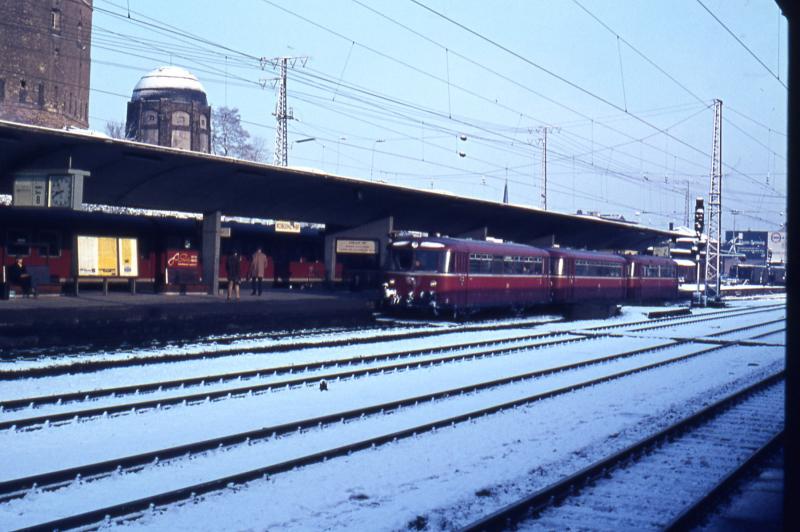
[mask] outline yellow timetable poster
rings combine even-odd
[[[125,277],[134,277],[138,276],[137,243],[137,239],[127,238],[120,238],[118,242],[119,263],[119,275]]]
[[[118,262],[117,239],[113,237],[99,237],[97,246],[98,252],[98,275],[103,276],[118,276]]]

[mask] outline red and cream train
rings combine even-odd
[[[490,308],[521,308],[551,304],[572,308],[580,306],[610,307],[624,301],[664,301],[678,298],[678,280],[674,262],[671,258],[639,255],[626,255],[555,248],[539,248],[525,245],[444,238],[407,238],[391,243],[382,301],[384,308],[428,310],[434,313],[462,314]]]

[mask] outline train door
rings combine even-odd
[[[465,252],[454,252],[454,268],[452,272],[456,275],[456,287],[454,292],[453,303],[458,306],[466,306],[468,303],[468,292],[467,288],[468,284],[469,260],[469,255]]]
[[[575,292],[575,259],[564,257],[560,257],[558,260],[558,267],[563,273],[565,281],[565,297],[567,301],[573,301]]]

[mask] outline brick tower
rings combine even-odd
[[[92,11],[92,0],[0,0],[0,96],[0,119],[56,128],[73,127],[88,128]]]
[[[128,104],[126,127],[126,138],[133,140],[163,146],[209,153],[210,147],[211,109],[207,102],[205,90],[197,78],[185,69],[174,66],[162,66],[144,75],[134,88],[131,100]]]

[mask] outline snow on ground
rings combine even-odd
[[[300,341],[311,342],[341,339],[358,336],[353,333],[342,332],[333,334],[309,335],[301,338],[289,337],[273,340],[269,338],[247,338],[224,346],[204,343],[155,349],[113,352],[101,352],[78,357],[58,357],[32,361],[22,360],[0,363],[0,369],[15,370],[73,364],[85,360],[117,360],[143,356],[157,356],[165,354],[176,354],[176,362],[109,369],[90,373],[6,381],[0,381],[0,401],[12,398],[55,394],[70,390],[90,390],[184,378],[198,377],[288,365],[374,354],[376,350],[376,344],[362,344],[325,348],[299,348],[281,353],[247,353],[234,351],[277,345],[292,345]],[[525,326],[517,330],[511,329],[466,332],[457,327],[449,334],[393,341],[389,347],[382,347],[381,352],[394,352],[410,349],[429,348],[453,344],[533,334],[585,329],[597,326],[645,320],[648,313],[665,307],[623,307],[621,315],[605,320],[587,320],[547,323],[533,327]],[[234,349],[232,356],[186,361],[179,361],[181,353],[201,353],[205,348],[210,352]],[[695,309],[695,315],[717,311],[717,309]],[[499,320],[491,323],[499,325],[513,324],[515,320]],[[374,332],[363,332],[357,333],[373,336]],[[421,331],[416,327],[408,330]],[[766,305],[776,303],[770,300]]]
[[[738,387],[783,366],[784,347],[733,346],[678,363],[407,440],[288,472],[234,490],[205,495],[199,504],[172,506],[129,525],[135,528],[182,530],[256,529],[397,529],[418,518],[436,528],[451,528],[501,506],[523,491],[547,484]],[[328,393],[306,387],[189,406],[181,406],[23,431],[0,431],[0,442],[6,459],[0,465],[0,480],[281,423],[458,386],[662,343],[663,329],[655,329],[651,338],[645,333],[593,340],[459,363],[330,383]],[[468,411],[703,348],[709,347],[689,344],[625,360],[554,375],[367,418],[161,464],[94,482],[74,484],[54,492],[34,493],[0,505],[1,528],[14,528],[270,464],[325,448]],[[270,365],[376,352],[377,344],[260,355],[246,354],[224,358],[112,370],[91,374],[27,380],[52,394],[54,388],[69,390],[111,386],[147,378],[157,380]],[[517,330],[495,331],[500,336],[571,330],[599,325],[635,321],[656,308],[628,307],[615,319],[550,324]],[[456,331],[451,334],[392,343],[386,352],[485,339],[495,333]],[[781,310],[721,320],[722,330],[783,315]],[[39,395],[15,382],[0,382],[0,398]],[[684,338],[688,329],[698,336],[718,331],[707,321],[701,329],[674,328]],[[781,300],[739,300],[731,306],[753,308]],[[729,336],[745,339],[771,329],[759,328]],[[777,333],[758,340],[780,342],[784,337]],[[719,309],[695,309],[694,316]],[[270,341],[250,337],[242,342]],[[4,414],[4,420],[22,412]]]
[[[272,529],[322,530],[397,530],[420,518],[434,529],[451,529],[511,501],[520,491],[540,488],[649,433],[721,396],[730,388],[782,367],[782,349],[768,351],[737,346],[713,356],[676,365],[577,392],[430,434],[303,468],[243,487],[202,497],[198,503],[174,506],[129,524],[129,528],[165,530]]]

